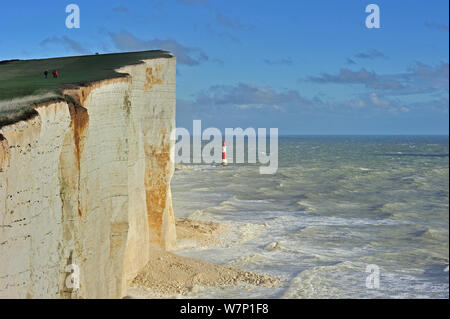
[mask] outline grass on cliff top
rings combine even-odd
[[[163,58],[173,57],[169,52],[160,50],[149,51],[80,56],[33,60],[20,60],[0,61],[0,127],[26,118],[35,113],[31,108],[31,104],[56,97],[62,97],[60,87],[65,84],[76,84],[83,85],[94,81],[127,76],[124,74],[118,73],[114,70],[127,65],[139,64],[142,59]],[[58,69],[59,77],[54,79],[51,72]],[[47,79],[43,76],[46,69],[49,73]]]

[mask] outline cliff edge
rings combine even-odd
[[[164,56],[143,57],[137,62],[115,68],[106,78],[82,83],[62,83],[54,96],[31,105],[32,111],[6,125],[0,126],[0,298],[117,298],[126,295],[126,286],[149,261],[149,247],[154,243],[167,250],[175,244],[176,237],[170,187],[170,181],[173,174],[173,141],[169,135],[175,127],[175,92],[176,58],[166,52]],[[75,286],[79,277],[79,289]]]

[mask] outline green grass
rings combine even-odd
[[[149,51],[96,55],[68,57],[36,60],[17,60],[0,62],[0,127],[4,125],[9,124],[35,114],[31,109],[31,104],[35,103],[40,101],[36,100],[23,102],[13,105],[2,106],[2,101],[7,101],[28,96],[37,96],[42,95],[58,97],[62,98],[61,87],[64,84],[70,84],[85,85],[90,82],[106,79],[126,76],[127,75],[115,72],[114,70],[127,65],[139,64],[141,60],[145,59],[160,58],[169,58],[173,55],[166,51],[154,50],[156,51]],[[59,76],[56,80],[52,76],[52,70],[58,70]],[[49,70],[48,79],[44,78],[44,70]],[[17,117],[13,114],[17,113]]]
[[[38,114],[32,107],[28,106],[20,106],[22,107],[18,107],[13,111],[3,111],[5,112],[0,111],[0,128],[3,126],[9,125],[15,123],[19,121],[28,119]]]

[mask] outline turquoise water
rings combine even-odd
[[[186,250],[184,255],[249,270],[283,276],[289,280],[279,289],[255,288],[250,290],[234,287],[200,289],[190,296],[197,297],[250,298],[254,297],[293,298],[448,298],[449,284],[449,144],[448,137],[279,137],[279,169],[275,175],[260,175],[257,164],[230,165],[225,168],[208,165],[187,165],[190,169],[176,171],[172,183],[174,207],[176,216],[218,221],[231,225],[233,229],[229,244],[215,248]],[[367,265],[378,265],[380,272],[380,288],[366,288]],[[276,243],[276,250],[267,246]]]

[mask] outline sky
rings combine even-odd
[[[259,1],[251,0],[137,0],[129,1],[107,0],[54,0],[42,1],[4,0],[0,13],[0,60],[26,59],[159,49],[171,50],[177,57],[177,126],[192,129],[192,120],[202,120],[202,127],[278,128],[281,135],[420,134],[449,134],[449,1],[387,0],[348,0],[344,1],[326,0]],[[80,7],[80,28],[66,28],[66,6],[73,3]],[[366,28],[366,5],[377,4],[380,10],[380,28]]]

